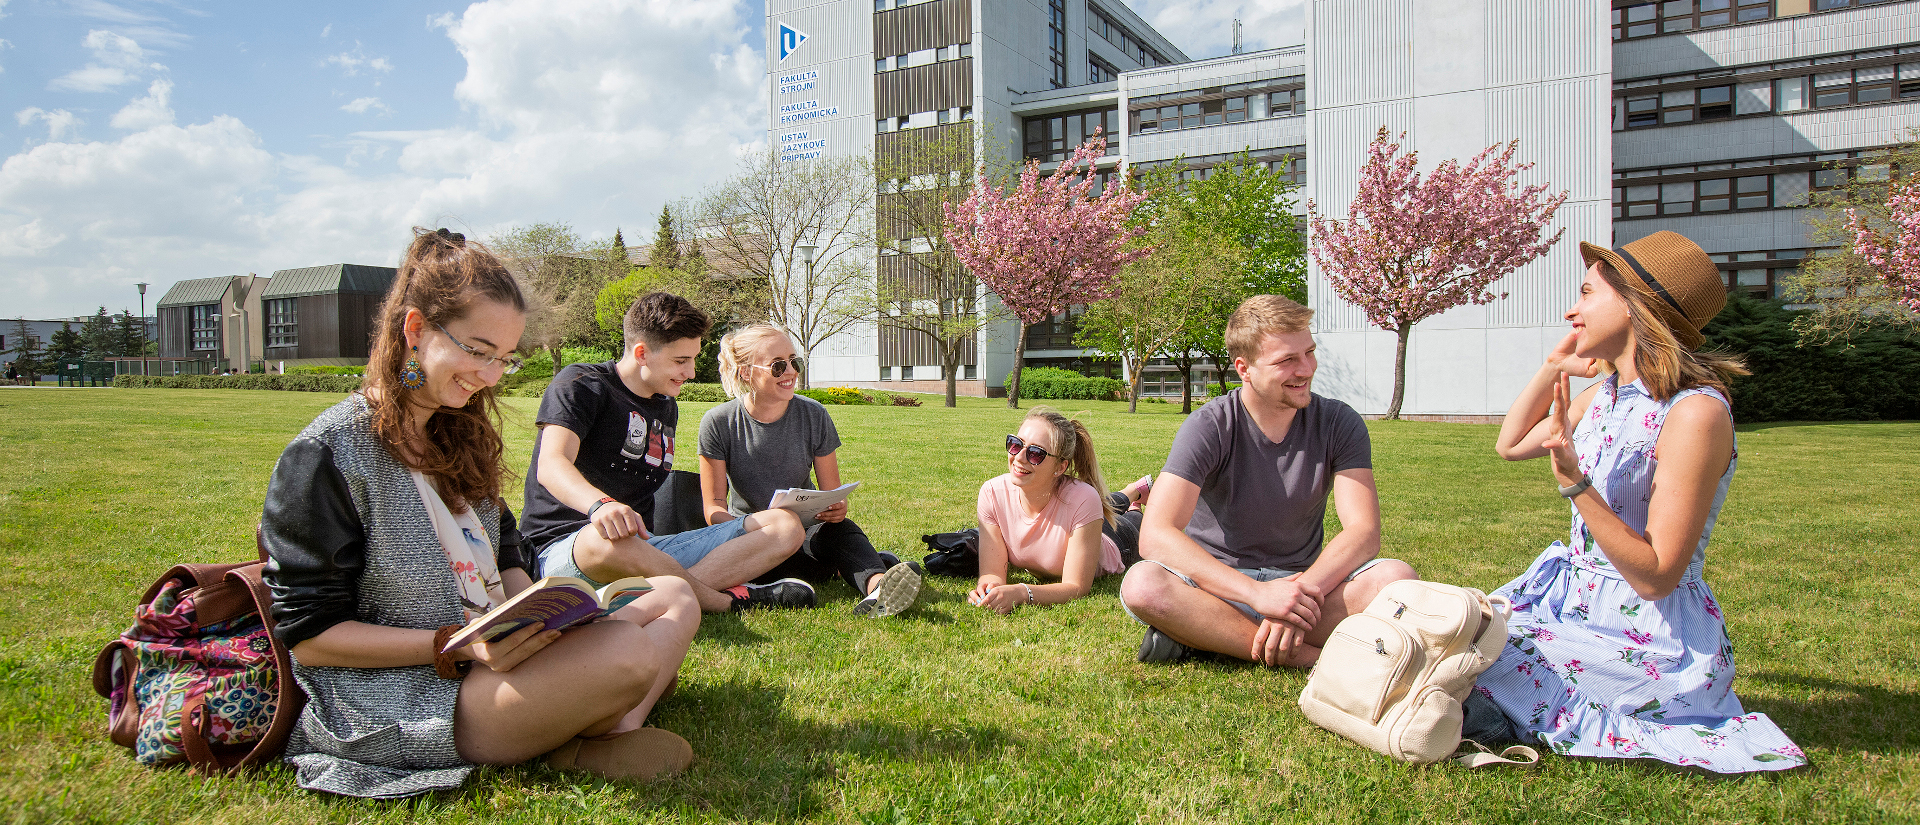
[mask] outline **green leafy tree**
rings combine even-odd
[[[14,362],[23,375],[36,379],[41,373],[41,345],[24,318],[17,318],[12,331],[13,345],[7,352],[14,356]]]
[[[1869,225],[1884,226],[1889,220],[1888,197],[1890,185],[1920,170],[1920,127],[1909,127],[1906,142],[1862,159],[1835,161],[1816,175],[1830,178],[1837,185],[1812,192],[1806,213],[1810,243],[1818,249],[1803,264],[1796,282],[1787,289],[1794,300],[1812,305],[1812,310],[1798,315],[1793,322],[1803,344],[1817,344],[1846,340],[1872,329],[1911,335],[1920,330],[1920,315],[1899,304],[1887,287],[1885,275],[1854,252],[1854,236],[1847,226],[1849,211]]]
[[[1130,397],[1129,412],[1136,411],[1145,364],[1158,355],[1177,355],[1185,358],[1185,412],[1191,412],[1191,358],[1185,350],[1198,336],[1198,328],[1212,321],[1211,308],[1236,291],[1248,252],[1235,239],[1219,235],[1219,225],[1190,208],[1190,194],[1181,190],[1173,166],[1151,169],[1140,183],[1149,196],[1134,212],[1133,222],[1148,231],[1136,245],[1152,249],[1149,254],[1123,267],[1112,296],[1090,304],[1077,321],[1076,344],[1123,362]]]
[[[86,349],[81,334],[74,330],[71,322],[62,322],[62,328],[54,332],[49,341],[46,351],[46,363],[56,367],[63,362],[74,362],[84,357]]]
[[[1205,235],[1237,250],[1237,260],[1223,288],[1212,292],[1189,327],[1187,337],[1177,345],[1174,360],[1181,364],[1188,389],[1183,393],[1190,408],[1192,353],[1203,354],[1214,364],[1221,394],[1226,393],[1230,361],[1223,336],[1230,315],[1247,296],[1278,293],[1305,305],[1307,271],[1305,238],[1295,214],[1297,186],[1288,174],[1294,159],[1269,170],[1243,152],[1208,170],[1204,179],[1182,182],[1161,208],[1182,214],[1181,220],[1205,227]],[[1182,158],[1149,174],[1167,169],[1171,175],[1183,166]]]
[[[91,360],[99,360],[119,354],[119,340],[112,318],[101,305],[94,316],[90,316],[84,324],[80,334],[85,357]]]
[[[603,286],[626,275],[631,268],[624,255],[624,241],[585,242],[569,225],[560,223],[541,223],[515,227],[489,238],[487,243],[518,278],[529,302],[527,331],[523,337],[524,346],[548,350],[557,371],[565,364],[564,346],[604,347],[608,341],[594,318],[595,299]]]
[[[150,343],[147,337],[145,320],[133,316],[130,310],[123,309],[122,313],[114,317],[113,348],[114,354],[127,357],[140,357],[150,354]]]
[[[681,255],[680,244],[676,231],[674,217],[669,206],[663,205],[658,221],[655,235],[649,253],[649,266],[661,269],[681,269]]]

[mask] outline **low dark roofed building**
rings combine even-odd
[[[266,360],[311,365],[344,365],[365,363],[369,355],[371,332],[380,304],[397,273],[396,268],[342,263],[277,271],[261,296]]]

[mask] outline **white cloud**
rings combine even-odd
[[[320,34],[320,39],[326,39],[330,34],[332,26],[331,24],[326,24]]]
[[[354,100],[340,107],[342,111],[357,114],[364,114],[374,109],[383,114],[391,114],[392,110],[377,97],[362,97]]]
[[[452,225],[478,235],[536,221],[565,221],[590,236],[649,226],[663,202],[692,194],[735,170],[738,152],[765,139],[764,60],[749,39],[759,6],[736,0],[692,4],[652,0],[487,0],[439,23],[469,65],[454,93],[464,115],[434,129],[356,133],[330,147],[336,159],[276,154],[243,122],[227,115],[188,125],[157,121],[172,89],[155,84],[116,118],[151,112],[147,127],[110,142],[40,144],[0,163],[0,264],[11,304],[30,314],[69,315],[102,303],[115,308],[134,279],[165,285],[179,279],[341,262],[393,264],[413,225]],[[356,48],[357,71],[384,72]],[[375,100],[361,114],[381,109]]]
[[[87,65],[51,81],[48,88],[57,90],[87,92],[103,92],[139,79],[140,74],[147,70],[163,68],[156,64],[150,65],[146,63],[147,52],[135,40],[108,30],[91,30],[83,40],[83,45],[92,52],[93,58]]]
[[[168,105],[173,83],[163,78],[153,81],[146,96],[132,100],[112,118],[111,125],[115,128],[131,130],[141,130],[174,123],[174,112]]]
[[[1304,42],[1304,13],[1306,0],[1130,0],[1129,5],[1158,31],[1196,59],[1228,54],[1231,49],[1233,20],[1237,18],[1242,22],[1242,45],[1247,51],[1298,44]]]
[[[357,44],[352,51],[329,56],[322,60],[322,65],[335,65],[341,67],[347,76],[356,76],[364,69],[370,72],[387,73],[392,71],[393,65],[386,57],[367,58]]]
[[[45,123],[48,129],[48,141],[59,141],[76,129],[80,122],[76,115],[66,110],[58,109],[49,111],[34,107],[29,107],[16,113],[15,117],[19,125],[26,126],[37,120]]]

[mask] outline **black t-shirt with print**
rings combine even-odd
[[[574,464],[586,480],[600,491],[646,515],[652,514],[654,492],[663,484],[672,468],[678,411],[676,400],[661,394],[644,399],[627,388],[615,370],[616,361],[594,364],[575,364],[565,367],[546,389],[538,414],[534,456],[527,474],[520,529],[531,547],[541,548],[576,531],[588,523],[586,515],[559,502],[542,486],[538,476],[540,445],[548,426],[562,426],[575,433],[581,442]]]

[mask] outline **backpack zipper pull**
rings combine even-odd
[[[1390,655],[1384,647],[1383,638],[1376,638],[1376,651],[1379,655],[1386,656]]]

